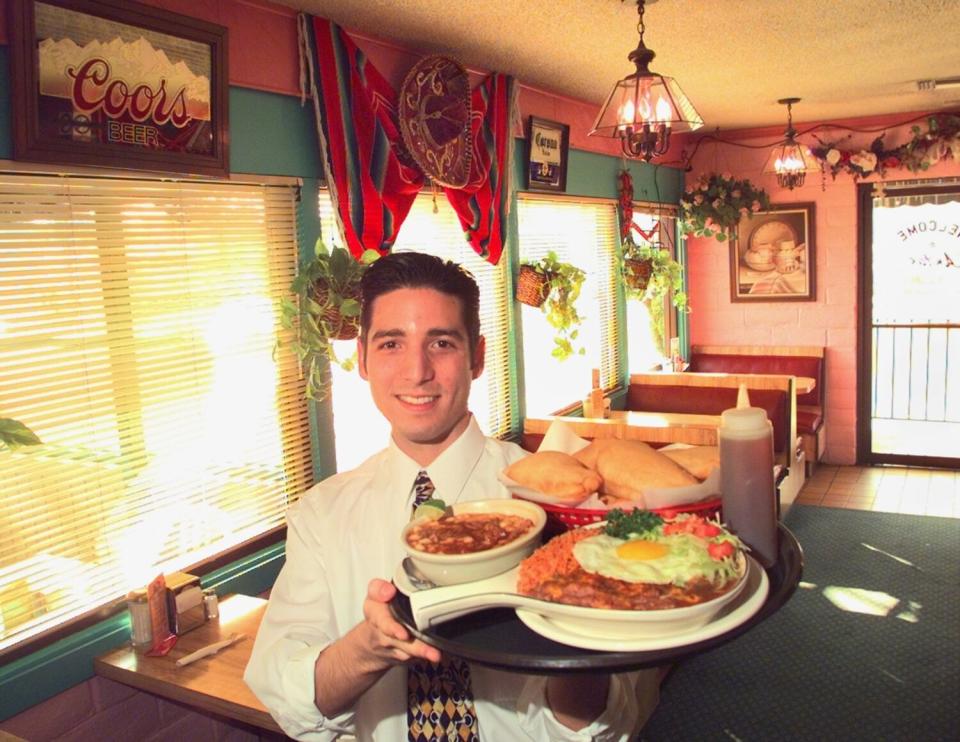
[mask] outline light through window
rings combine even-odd
[[[461,225],[448,201],[441,195],[434,199],[431,194],[425,193],[418,196],[400,230],[393,250],[424,252],[457,262],[471,272],[480,287],[481,332],[486,339],[485,372],[472,384],[469,405],[483,431],[490,436],[502,436],[511,432],[516,416],[510,397],[508,345],[509,341],[508,304],[506,293],[506,254],[495,267],[477,254],[464,238]],[[373,404],[367,383],[360,378],[356,370],[346,371],[334,364],[332,371],[332,400],[336,446],[337,468],[341,471],[352,469],[388,443],[389,425]],[[332,203],[328,191],[320,194],[321,226],[325,241],[332,245],[342,243],[335,224]],[[339,358],[349,358],[355,351],[356,341],[335,341],[335,351]]]
[[[631,300],[626,301],[627,325],[628,368],[633,372],[640,372],[658,367],[670,359],[670,339],[675,333],[675,322],[669,296],[647,301]],[[655,212],[647,206],[635,204],[633,214],[633,223],[637,226],[632,235],[637,244],[648,244],[667,249],[673,258],[677,259],[675,247],[676,221],[674,211],[659,206]]]
[[[0,416],[21,420],[38,434],[44,445],[0,452],[0,534],[0,649],[120,597],[161,573],[183,568],[281,525],[289,502],[311,484],[312,472],[306,407],[295,361],[289,354],[274,352],[279,327],[278,304],[292,280],[296,257],[295,187],[0,174]]]
[[[586,272],[586,280],[576,305],[583,322],[573,345],[584,350],[560,361],[552,356],[555,332],[540,309],[521,304],[525,401],[526,416],[549,415],[580,402],[590,389],[593,369],[600,369],[600,385],[609,391],[618,385],[620,362],[618,353],[620,328],[616,320],[617,244],[617,222],[615,206],[612,202],[580,202],[574,199],[550,200],[521,197],[519,201],[519,227],[520,259],[535,261],[552,250],[561,261],[570,263]]]

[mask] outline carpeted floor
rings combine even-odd
[[[791,740],[843,741],[852,740],[919,742],[960,739],[960,520],[794,505],[784,521],[804,548],[804,576],[794,596],[778,613],[736,640],[678,665],[665,682],[660,705],[640,736],[641,742],[751,742]]]

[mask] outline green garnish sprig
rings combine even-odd
[[[632,536],[643,536],[657,529],[664,522],[661,516],[653,512],[636,508],[628,513],[619,508],[612,508],[607,515],[607,524],[604,529],[605,534],[615,538],[628,539]]]

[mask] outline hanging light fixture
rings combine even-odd
[[[776,145],[763,169],[763,173],[775,173],[780,186],[791,190],[803,185],[806,173],[819,170],[817,163],[807,148],[796,141],[796,131],[792,125],[792,105],[800,101],[797,97],[779,99],[778,103],[787,106],[788,120],[784,141]]]
[[[648,68],[656,54],[645,46],[643,39],[645,28],[644,22],[645,0],[637,0],[639,42],[637,48],[628,55],[628,59],[636,65],[636,71],[616,83],[599,114],[590,135],[608,136],[620,139],[624,155],[649,161],[668,151],[671,131],[680,132],[696,130],[704,124],[702,119],[674,79],[654,73]]]

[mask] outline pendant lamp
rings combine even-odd
[[[787,106],[788,121],[784,141],[776,145],[763,169],[764,173],[776,173],[778,185],[790,190],[803,185],[806,173],[820,170],[815,159],[805,146],[796,141],[796,131],[792,125],[792,105],[798,102],[802,99],[795,97],[779,99],[778,103]]]
[[[703,126],[703,120],[675,80],[652,72],[649,67],[656,54],[643,43],[645,0],[637,0],[639,44],[627,57],[636,67],[636,71],[616,83],[599,114],[590,135],[620,138],[623,155],[633,158],[640,158],[647,162],[666,153],[669,147],[671,132],[693,131]]]

